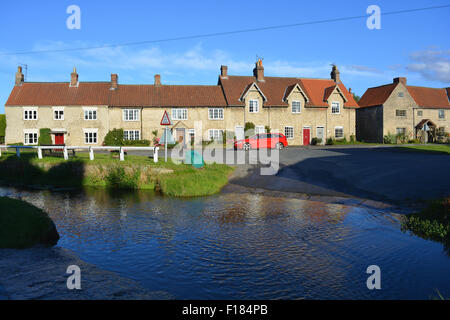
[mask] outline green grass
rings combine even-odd
[[[4,197],[0,197],[0,248],[18,248],[18,249],[30,247],[36,245],[56,245],[59,238],[55,225],[46,213],[40,209],[24,201]]]
[[[145,156],[131,155],[125,156],[125,161],[120,161],[109,154],[96,154],[94,161],[89,160],[89,155],[85,153],[77,153],[76,158],[71,158],[67,161],[57,157],[45,157],[38,160],[35,153],[23,153],[20,159],[16,157],[14,153],[5,153],[0,160],[0,179],[7,183],[27,185],[49,185],[59,187],[93,187],[117,189],[134,189],[155,190],[171,196],[201,196],[214,194],[220,191],[228,182],[228,178],[234,168],[220,164],[206,164],[202,169],[196,169],[187,164],[176,164],[169,159],[167,163],[161,160],[154,164],[153,159]]]
[[[404,232],[408,230],[423,238],[441,242],[448,245],[450,241],[450,198],[439,200],[430,202],[429,206],[417,213],[405,216],[402,223],[402,229]]]
[[[397,148],[403,151],[420,152],[426,153],[443,154],[450,154],[450,145],[448,144],[427,144],[429,145],[415,146],[405,146],[399,147]]]

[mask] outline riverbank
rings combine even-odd
[[[232,167],[222,164],[205,164],[203,168],[197,169],[187,164],[178,164],[169,159],[167,163],[161,161],[155,164],[152,158],[136,155],[128,155],[123,162],[108,154],[98,154],[93,162],[89,160],[89,154],[79,153],[76,158],[65,161],[61,158],[53,157],[46,157],[38,159],[36,153],[23,153],[19,159],[12,153],[4,153],[0,161],[0,184],[30,187],[45,189],[47,187],[75,188],[79,189],[85,187],[117,189],[135,189],[154,190],[165,195],[186,197],[211,195],[219,192],[228,182],[228,177],[233,171]]]
[[[56,245],[59,239],[59,235],[55,225],[46,212],[24,201],[13,199],[6,197],[0,197],[0,208],[8,208],[0,212],[0,248],[25,248],[37,245],[51,246]]]
[[[445,247],[450,248],[450,196],[449,198],[433,201],[425,208],[419,212],[404,217],[402,225],[402,230],[407,231],[408,230],[422,238],[432,240],[443,243]]]
[[[163,299],[173,299],[172,295],[164,291],[152,292],[145,289],[135,281],[120,276],[113,272],[103,270],[78,258],[72,251],[58,247],[52,248],[37,248],[21,250],[0,249],[0,299],[22,300],[35,299],[77,300],[150,299],[154,300]],[[66,272],[69,265],[78,265],[81,270],[81,290],[68,290],[66,283],[69,276]]]

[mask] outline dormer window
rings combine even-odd
[[[249,101],[249,112],[251,113],[255,113],[259,112],[259,101],[255,99],[253,99]]]
[[[301,102],[299,101],[293,101],[292,104],[292,113],[300,113],[301,111]]]
[[[331,105],[332,109],[331,107],[332,111],[331,109],[332,114],[339,114],[340,112],[340,102],[336,101],[333,101]]]

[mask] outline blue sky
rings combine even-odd
[[[449,42],[450,8],[394,15],[382,16],[384,12],[450,4],[450,1],[275,1],[133,1],[96,1],[73,0],[69,1],[1,1],[0,9],[0,113],[4,113],[4,105],[14,84],[14,76],[18,64],[28,64],[27,81],[68,81],[73,67],[77,67],[80,81],[109,81],[111,73],[119,73],[119,83],[153,83],[154,73],[161,73],[163,84],[216,84],[221,63],[228,65],[230,74],[250,75],[257,55],[264,58],[265,74],[269,76],[288,76],[328,78],[332,62],[339,66],[343,82],[360,96],[369,87],[391,82],[393,77],[406,76],[410,85],[441,87],[450,86],[450,46]],[[214,37],[134,46],[54,53],[1,55],[15,52],[84,47],[168,38],[353,16],[365,15],[367,7],[374,4],[381,8],[381,30],[368,30],[365,19],[327,23]],[[70,30],[66,27],[67,7],[74,4],[81,8],[81,30]]]

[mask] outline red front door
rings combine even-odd
[[[308,128],[304,128],[303,131],[303,145],[309,145],[310,143],[310,129]]]
[[[64,134],[62,133],[58,133],[56,134],[55,135],[55,145],[60,145],[64,144]]]

